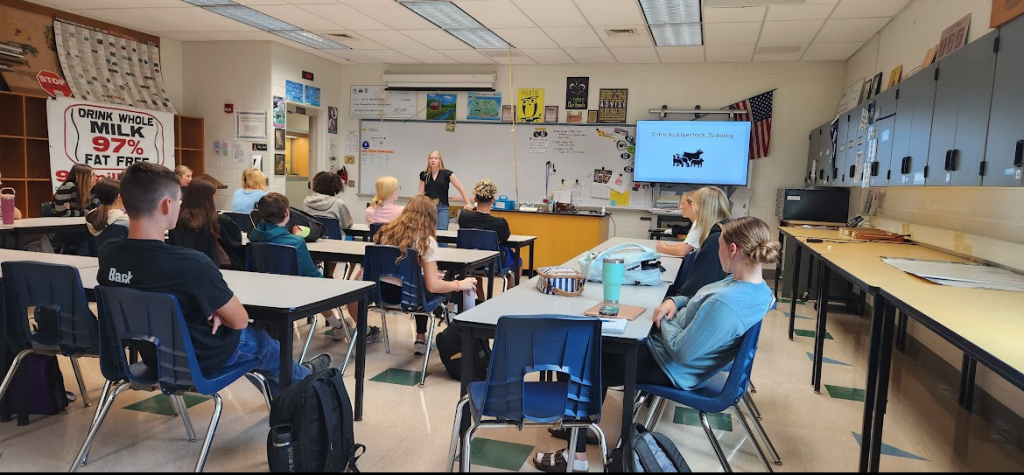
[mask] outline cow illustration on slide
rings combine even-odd
[[[673,166],[686,167],[696,166],[697,167],[701,167],[705,160],[700,156],[704,153],[700,148],[695,152],[684,152],[681,154],[673,154]]]

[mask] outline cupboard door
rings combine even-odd
[[[925,171],[927,166],[936,84],[934,75],[938,65],[933,64],[902,81],[899,88],[899,98],[897,112],[897,123],[895,129],[894,146],[896,150],[902,151],[905,143],[905,156],[900,159],[900,166],[895,167],[889,184],[899,186],[915,186],[925,184]]]
[[[982,182],[983,186],[1020,186],[1022,182],[1022,161],[1024,161],[1024,90],[1021,86],[1024,81],[1024,20],[1018,19],[1003,25],[999,31],[1000,39],[995,68],[992,96],[992,101],[985,158],[987,162]]]
[[[864,133],[860,131],[862,112],[866,106],[865,103],[850,110],[847,116],[848,123],[846,140],[847,148],[844,161],[837,164],[838,176],[838,181],[837,186],[849,187],[854,185],[854,180],[852,174],[851,167],[856,167],[857,161],[857,152],[863,150]]]
[[[870,186],[887,186],[889,182],[889,173],[893,147],[893,129],[897,107],[896,88],[894,87],[878,95],[875,99],[875,120],[873,125],[874,137],[869,136],[869,142],[874,140],[876,150],[873,164],[871,164],[867,171],[870,175]],[[870,151],[870,142],[868,150]]]
[[[815,183],[817,164],[818,156],[820,152],[819,142],[820,132],[820,127],[810,131],[809,136],[809,145],[807,163],[805,169],[805,185],[810,186]]]

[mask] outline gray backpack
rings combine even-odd
[[[632,447],[632,453],[628,461],[624,459],[621,448],[613,450],[611,455],[612,461],[605,471],[624,472],[692,472],[673,442],[662,434],[649,431],[641,424],[637,423],[634,427],[635,434],[631,437]]]

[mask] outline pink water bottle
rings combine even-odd
[[[15,190],[10,187],[0,188],[0,215],[2,215],[2,223],[5,225],[10,225],[14,223],[15,209]]]

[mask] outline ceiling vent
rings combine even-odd
[[[640,35],[636,28],[625,28],[617,29],[611,28],[609,29],[605,29],[605,32],[608,37],[622,37],[635,36]]]
[[[757,49],[756,54],[790,54],[799,53],[803,50],[803,45],[781,45],[779,46],[762,46]]]
[[[806,4],[811,3],[806,0],[704,0],[702,3],[705,8],[734,7],[755,7],[777,5],[793,5]]]
[[[355,39],[354,37],[346,33],[332,33],[328,35],[330,36],[342,38],[349,39]]]

